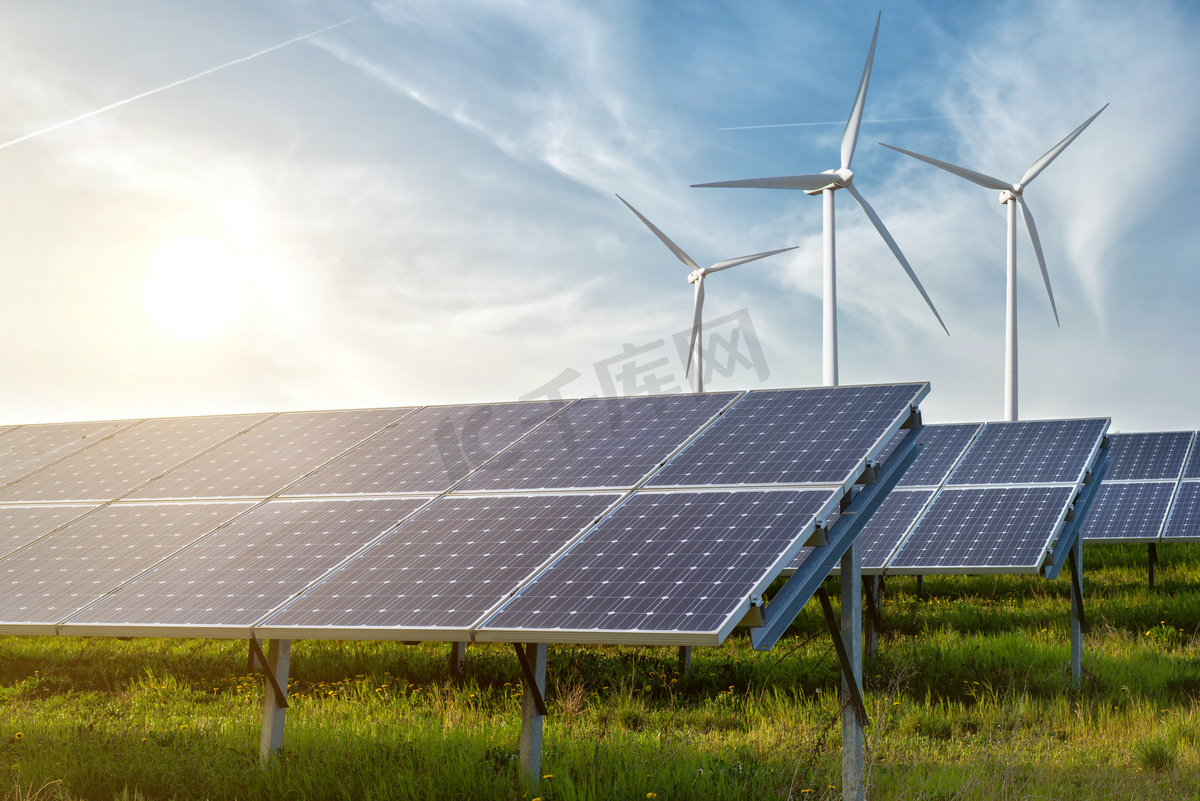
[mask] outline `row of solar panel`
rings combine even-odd
[[[620,492],[465,494],[241,500],[2,505],[0,632],[210,636],[275,636],[369,637],[509,639],[535,630],[539,641],[716,644],[813,532],[817,520],[836,508],[844,487],[878,454],[926,392],[928,384],[750,393],[711,425],[706,425],[735,395],[611,399],[543,407],[540,427],[460,485],[491,489],[531,480],[540,489],[562,474],[637,483],[673,452],[681,452],[647,482],[667,489]],[[393,433],[386,448],[374,438],[314,473],[312,462],[332,459],[363,432],[325,434],[287,423],[290,437],[274,437],[270,424],[286,415],[250,420],[251,428],[183,465],[185,477],[208,465],[205,486],[269,488],[292,478],[282,471],[301,463],[310,474],[285,494],[311,482],[326,488],[342,469],[362,477],[362,465],[375,465],[377,475],[414,471],[446,478],[446,461],[431,459],[439,437],[456,440],[468,466],[531,426],[515,405],[454,408],[463,427],[447,430],[433,413],[422,428],[424,443],[406,451]],[[319,432],[346,431],[365,418],[399,427],[421,414],[405,410],[341,413]],[[750,485],[795,478],[798,486],[734,490],[670,490],[682,481],[721,482],[735,477]],[[81,462],[69,456],[32,475],[78,475]],[[150,421],[178,431],[212,430],[210,422]],[[125,454],[113,437],[78,453]],[[547,479],[536,472],[548,463],[555,469]]]
[[[916,437],[921,452],[892,492],[882,502],[860,534],[863,572],[870,574],[983,573],[1036,573],[1041,569],[1070,512],[1086,474],[1096,462],[1109,421],[1102,419],[928,425]]]
[[[1082,533],[1085,542],[1119,542],[1200,541],[1200,450],[1196,431],[1113,434],[1110,467],[1084,522]]]
[[[0,434],[0,503],[68,502],[334,496],[489,491],[628,489],[637,485],[693,436],[704,430],[703,442],[656,474],[654,486],[792,485],[846,483],[862,451],[875,445],[875,417],[881,408],[893,408],[897,396],[911,397],[912,384],[899,387],[860,387],[829,405],[827,390],[809,390],[782,404],[776,392],[726,393],[462,406],[315,412],[24,426]],[[735,401],[734,409],[711,428],[705,428]]]

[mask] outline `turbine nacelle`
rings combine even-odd
[[[694,284],[702,280],[703,278],[708,272],[708,268],[700,268],[688,274],[687,279],[688,283]]]
[[[1002,190],[999,194],[999,203],[1002,205],[1015,201],[1023,192],[1023,188],[1018,185],[1011,190]]]
[[[815,189],[805,190],[805,194],[813,196],[819,195],[827,189],[834,189],[845,188],[849,186],[853,179],[853,172],[847,168],[825,171],[819,175],[829,175],[832,179],[829,184]]]

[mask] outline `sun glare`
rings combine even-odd
[[[228,329],[237,319],[244,303],[243,278],[233,254],[218,242],[207,238],[175,238],[165,242],[149,263],[144,284],[145,301],[151,316],[162,329],[179,338],[193,341],[211,338]]]

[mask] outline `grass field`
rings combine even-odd
[[[450,680],[446,644],[294,643],[284,756],[266,773],[257,766],[263,678],[247,673],[243,642],[2,637],[0,641],[0,734],[6,799],[522,799],[516,761],[520,706],[519,668],[510,646],[471,645],[465,677]],[[1157,590],[1147,589],[1144,545],[1085,548],[1085,591],[1090,632],[1085,637],[1085,683],[1080,693],[1070,691],[1067,574],[1052,583],[1036,577],[928,577],[921,594],[910,577],[887,583],[879,660],[866,668],[869,799],[1198,798],[1200,790],[1200,545],[1162,546]],[[690,675],[677,676],[674,649],[551,646],[541,799],[735,799],[840,797],[839,676],[819,607],[813,602],[771,653],[755,653],[741,631],[720,648],[696,650]]]

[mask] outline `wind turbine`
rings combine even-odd
[[[1107,108],[1107,104],[1030,166],[1018,183],[1010,184],[990,176],[886,144],[879,144],[952,173],[981,186],[1000,191],[999,202],[1007,206],[1007,291],[1004,420],[1014,421],[1018,418],[1017,322],[1016,257],[1016,207],[1019,206],[1028,236],[1038,261],[1056,323],[1060,325],[1047,268],[1034,219],[1023,197],[1023,191],[1033,180]]]
[[[834,190],[845,188],[861,207],[912,281],[947,334],[946,326],[907,260],[877,214],[853,185],[854,174],[850,169],[862,120],[879,27],[878,17],[874,34],[854,103],[842,139],[840,168],[822,173],[698,184],[693,187],[764,188],[801,190],[810,195],[821,195],[823,200],[823,381],[826,386],[836,386],[838,382]]]
[[[689,349],[689,357],[685,372],[685,376],[694,367],[695,392],[703,392],[702,340],[701,336],[702,322],[702,310],[704,298],[704,279],[707,274],[728,269],[739,265],[795,249],[792,247],[740,257],[718,262],[706,268],[698,266],[696,262],[627,201],[617,195],[618,199],[632,211],[666,246],[683,264],[692,270],[686,279],[695,286],[694,314]]]

